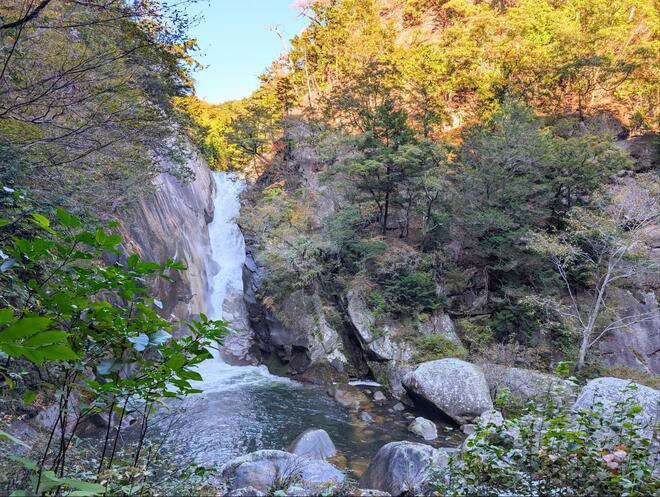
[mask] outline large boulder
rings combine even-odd
[[[292,482],[306,490],[311,496],[322,492],[328,488],[337,488],[345,482],[345,475],[339,470],[325,461],[301,457],[287,452],[275,450],[261,450],[233,459],[223,466],[220,471],[221,478],[227,482],[230,491],[250,487],[262,492],[267,493],[275,489],[277,482]]]
[[[483,373],[479,368],[467,362],[457,359],[442,359],[423,363],[403,378],[403,385],[413,398],[420,398],[450,417],[459,424],[468,423],[484,412],[493,408],[489,388]]]
[[[612,412],[616,404],[630,399],[641,406],[642,410],[635,416],[636,421],[644,426],[644,431],[649,437],[653,435],[654,427],[659,421],[660,391],[631,381],[617,378],[605,377],[592,380],[583,388],[573,406],[574,410],[591,409],[595,403],[602,403],[604,412]]]
[[[326,431],[321,429],[311,429],[304,432],[293,441],[290,447],[290,452],[296,455],[310,458],[323,460],[337,455],[337,449]]]
[[[448,453],[442,449],[436,449],[428,445],[404,441],[388,443],[380,449],[360,479],[360,486],[366,488],[387,492],[394,496],[406,494],[428,493],[427,485],[435,470],[448,464]]]
[[[492,398],[496,398],[498,392],[504,389],[508,390],[512,396],[520,401],[525,402],[533,396],[539,397],[545,394],[553,396],[557,395],[573,402],[577,393],[574,384],[553,375],[527,369],[508,367],[495,364],[482,364],[481,368],[485,376]]]

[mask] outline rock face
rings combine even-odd
[[[254,333],[251,327],[244,298],[242,293],[235,292],[226,296],[223,306],[223,316],[224,320],[230,323],[233,332],[225,337],[221,351],[222,358],[229,364],[236,365],[258,365],[258,361],[256,357],[256,347]]]
[[[599,402],[603,404],[604,413],[613,412],[615,404],[630,398],[642,406],[642,411],[636,415],[636,421],[644,425],[646,433],[651,437],[654,426],[658,421],[660,416],[660,391],[646,386],[637,384],[630,381],[616,378],[604,377],[592,380],[583,388],[574,404],[573,409],[590,409],[594,403]]]
[[[557,392],[563,392],[561,396],[573,401],[577,393],[573,384],[555,376],[528,369],[506,367],[495,364],[482,364],[481,368],[485,376],[492,398],[496,398],[497,392],[503,389],[507,389],[513,397],[523,402],[529,400],[531,396],[540,396]]]
[[[387,492],[394,496],[406,494],[424,494],[429,490],[426,486],[435,469],[445,466],[448,462],[448,454],[441,449],[436,449],[427,445],[410,442],[392,442],[382,447],[377,453],[360,480],[360,486]]]
[[[629,290],[619,290],[612,292],[622,317],[643,316],[644,318],[632,324],[624,329],[618,330],[604,337],[598,344],[600,359],[604,364],[610,366],[619,365],[653,374],[660,374],[660,307],[655,293],[651,291],[643,293],[639,300]],[[660,240],[658,244],[660,248]]]
[[[328,382],[347,378],[347,360],[342,339],[339,332],[331,325],[318,292],[301,290],[292,293],[278,306],[281,311],[279,317],[263,306],[257,294],[265,270],[257,264],[253,253],[249,252],[243,273],[245,292],[245,302],[250,323],[255,335],[256,347],[261,358],[274,357],[285,366],[287,372],[294,375],[308,374],[305,379],[312,381]]]
[[[484,412],[493,408],[489,388],[483,373],[478,367],[458,359],[442,359],[421,364],[404,378],[403,384],[407,391],[414,397],[418,397],[431,404],[443,413],[450,417],[459,424],[468,423]]]
[[[421,437],[425,440],[430,441],[437,439],[438,435],[436,425],[431,421],[422,417],[417,417],[408,427],[409,431]]]
[[[126,220],[122,234],[124,238],[123,249],[125,253],[137,253],[144,259],[161,263],[171,257],[185,264],[189,270],[174,273],[172,282],[158,279],[154,290],[163,304],[162,315],[167,318],[173,315],[184,321],[205,311],[208,297],[208,280],[205,265],[210,247],[207,224],[213,219],[215,183],[206,163],[191,150],[191,158],[187,164],[194,174],[194,181],[185,183],[171,175],[164,173],[157,176],[153,182],[155,191],[141,199],[135,209],[123,216]]]
[[[221,478],[226,481],[231,491],[252,487],[258,491],[266,493],[280,489],[276,487],[278,482],[288,482],[287,488],[294,484],[303,489],[310,495],[315,495],[330,487],[335,488],[343,484],[345,480],[345,475],[332,465],[324,461],[302,457],[287,452],[274,450],[260,450],[235,459],[224,465],[220,471]]]
[[[319,429],[311,429],[304,432],[296,438],[290,447],[290,452],[296,455],[316,459],[323,460],[335,456],[337,453],[336,447],[325,430]]]

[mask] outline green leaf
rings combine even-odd
[[[6,342],[26,338],[46,329],[50,325],[51,321],[49,318],[43,317],[26,317],[19,320],[0,333],[0,342]]]
[[[13,319],[14,314],[14,310],[11,308],[3,308],[5,309],[0,309],[0,325],[3,325],[9,322]]]
[[[139,261],[139,257],[137,254],[133,254],[129,256],[127,260],[127,264],[128,268],[132,269],[136,267],[136,266]]]
[[[46,229],[50,227],[50,221],[44,216],[38,213],[33,213],[31,216],[34,223],[43,228]]]
[[[25,405],[30,405],[35,399],[37,394],[33,391],[27,390],[24,394],[22,398]]]
[[[63,209],[57,207],[56,211],[56,215],[60,224],[66,227],[73,228],[77,228],[82,226],[82,221],[77,217],[70,214]]]
[[[64,341],[70,334],[65,332],[59,331],[47,331],[34,336],[25,341],[23,345],[28,347],[32,347],[50,344],[60,343]]]
[[[62,361],[75,360],[79,359],[78,355],[67,345],[51,345],[50,346],[39,348],[38,352],[46,358],[51,360],[58,361]]]
[[[88,496],[92,496],[104,493],[106,492],[106,487],[101,484],[74,479],[60,479],[61,483],[71,488],[75,489],[80,492],[74,492],[69,495]]]
[[[186,362],[186,357],[182,354],[178,353],[174,355],[171,358],[166,361],[166,365],[173,370],[177,370],[183,366]]]
[[[23,446],[25,448],[29,448],[31,447],[19,439],[9,434],[4,431],[0,430],[0,440],[2,440]]]
[[[0,219],[0,228],[5,226],[11,224],[11,221],[7,219],[1,218]]]

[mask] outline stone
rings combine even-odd
[[[421,364],[413,371],[404,377],[403,384],[413,399],[417,397],[432,405],[444,414],[450,417],[459,424],[469,423],[482,413],[493,408],[488,385],[482,371],[472,364],[458,359],[442,359]]]
[[[337,449],[326,431],[321,429],[311,429],[304,432],[293,441],[290,447],[290,452],[296,455],[310,458],[323,460],[337,455]]]
[[[357,495],[360,497],[391,497],[390,493],[377,490],[373,489],[359,489]]]
[[[477,419],[480,424],[486,426],[490,425],[499,427],[504,424],[504,418],[501,412],[493,409],[493,410],[486,411],[480,415]]]
[[[483,364],[481,367],[489,387],[492,398],[496,398],[498,391],[506,388],[514,398],[522,402],[528,401],[532,396],[541,397],[546,393],[556,398],[557,395],[569,402],[574,402],[577,393],[574,384],[553,375],[527,369],[508,367],[495,364]]]
[[[426,486],[434,471],[448,464],[448,457],[446,452],[441,449],[436,449],[428,445],[411,442],[402,441],[389,443],[380,449],[360,479],[360,486],[385,492],[397,497],[403,494],[412,494],[425,493],[429,490]]]
[[[256,461],[246,462],[237,467],[234,474],[233,486],[237,488],[242,488],[251,487],[263,492],[267,492],[277,479],[278,473],[278,468],[275,463],[266,460],[264,461]]]
[[[227,494],[227,497],[265,497],[266,494],[253,487],[248,487],[244,488],[238,489],[232,491]]]
[[[606,366],[621,366],[647,373],[660,374],[660,311],[660,307],[655,292],[651,291],[642,292],[637,298],[630,290],[614,289],[609,295],[621,317],[626,317],[632,323],[624,328],[610,332],[599,341],[596,347],[599,354],[600,361]]]
[[[337,402],[346,407],[351,409],[358,410],[363,403],[368,403],[368,399],[364,393],[354,386],[341,384],[334,386],[331,390],[331,395]]]
[[[232,332],[225,336],[223,342],[220,352],[224,361],[232,365],[257,365],[258,361],[255,356],[255,351],[256,347],[254,333],[250,325],[245,302],[242,292],[233,292],[226,296],[223,306],[223,320],[227,321],[230,325]]]
[[[405,410],[405,405],[400,402],[393,406],[393,410],[397,412],[401,412]]]
[[[386,396],[380,391],[376,391],[373,397],[375,401],[380,402],[384,401],[386,400]]]
[[[604,412],[611,413],[617,403],[630,398],[636,403],[641,404],[642,411],[636,414],[635,420],[643,425],[644,432],[650,439],[653,435],[654,424],[658,422],[658,407],[660,403],[660,391],[631,381],[617,378],[605,377],[592,380],[583,388],[573,406],[573,410],[590,409],[594,403],[602,403]]]
[[[476,424],[468,423],[470,424],[465,424],[461,426],[461,430],[464,434],[469,436],[470,435],[474,434],[476,432],[477,426]]]
[[[310,492],[302,487],[296,486],[292,486],[288,488],[287,488],[285,494],[286,492],[287,497],[308,497]]]
[[[220,471],[220,477],[228,483],[231,490],[235,490],[248,487],[253,487],[262,492],[267,492],[275,482],[291,478],[310,495],[315,495],[330,487],[340,487],[345,481],[345,476],[342,472],[326,461],[299,456],[284,451],[272,450],[261,450],[234,459],[225,464]]]
[[[371,423],[375,420],[374,419],[368,412],[364,411],[360,411],[358,415],[358,417],[362,422],[367,423]]]
[[[438,436],[436,425],[431,421],[422,417],[418,417],[408,426],[408,430],[417,435],[423,438],[428,441],[436,440]]]

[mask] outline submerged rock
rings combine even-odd
[[[341,385],[336,385],[329,390],[330,395],[339,403],[345,407],[357,410],[359,409],[361,405],[369,402],[368,397],[359,389],[351,385],[339,384]]]
[[[428,481],[433,475],[434,470],[448,464],[448,455],[443,449],[436,449],[428,445],[403,441],[388,443],[380,449],[360,480],[360,486],[387,492],[394,496],[410,493],[411,494],[426,493]]]
[[[375,420],[374,419],[368,412],[364,411],[361,411],[358,413],[358,417],[362,422],[367,423],[371,423]]]
[[[432,441],[438,438],[437,429],[436,425],[431,421],[422,417],[416,417],[413,422],[409,425],[408,430],[417,435],[423,438],[428,441]]]
[[[323,460],[335,456],[337,452],[336,448],[330,437],[326,431],[321,429],[311,429],[304,432],[296,438],[289,448],[290,452],[296,455],[310,458]]]
[[[380,402],[385,401],[386,399],[386,397],[383,392],[379,391],[376,391],[373,397],[375,401]]]
[[[412,395],[420,398],[436,407],[440,411],[453,419],[459,424],[468,423],[484,412],[493,408],[489,388],[483,373],[479,368],[467,362],[457,359],[442,359],[421,364],[413,371],[404,377],[403,385]]]
[[[278,481],[290,481],[303,488],[311,495],[317,494],[330,487],[334,488],[342,485],[345,480],[345,475],[331,464],[325,461],[298,456],[284,451],[272,450],[260,450],[231,460],[221,468],[220,475],[228,484],[231,490],[235,490],[252,487],[262,492],[269,492]]]

